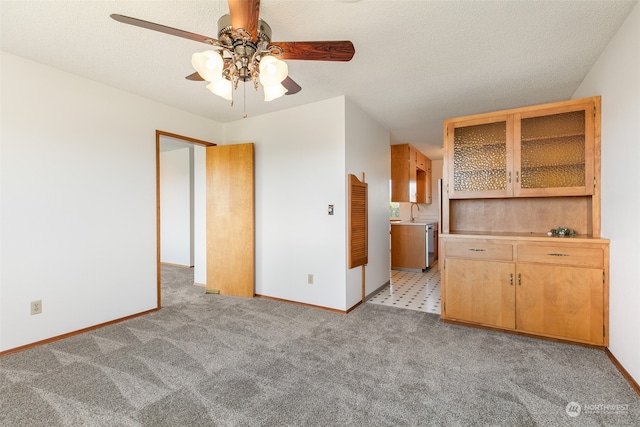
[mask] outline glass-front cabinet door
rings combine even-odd
[[[513,116],[494,117],[449,123],[447,128],[448,150],[447,148],[448,164],[452,166],[448,172],[448,190],[449,198],[468,198],[507,197],[512,195],[512,170]]]
[[[515,116],[515,142],[514,146],[515,170],[515,196],[534,196],[591,195],[594,190],[594,104],[586,103],[566,107],[520,114]]]

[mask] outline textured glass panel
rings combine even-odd
[[[585,111],[581,111],[524,119],[521,123],[521,188],[544,188],[577,187],[585,186]]]
[[[506,186],[506,121],[486,124],[456,128],[454,132],[454,191],[463,191],[504,190]]]

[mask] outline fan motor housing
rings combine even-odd
[[[223,40],[226,36],[234,40],[239,36],[234,36],[231,21],[231,17],[228,13],[219,18],[218,23],[218,38]],[[271,28],[266,22],[261,19],[258,20],[257,36],[258,42],[270,42],[272,34]]]

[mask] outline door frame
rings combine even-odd
[[[181,140],[182,141],[196,145],[207,147],[216,146],[217,144],[206,141],[193,138],[160,130],[156,130],[156,134],[155,138],[156,144],[156,234],[157,246],[156,250],[157,264],[157,309],[161,309],[161,235],[160,212],[160,147],[161,137],[168,137]]]

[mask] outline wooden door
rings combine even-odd
[[[368,184],[360,180],[355,176],[349,173],[348,177],[349,185],[349,224],[348,265],[350,269],[359,266],[365,266],[368,262]]]
[[[515,267],[514,263],[451,258],[447,258],[444,271],[445,277],[445,318],[454,319],[511,329],[515,327],[515,291],[513,281],[515,273]]]
[[[208,147],[206,155],[207,219],[207,292],[236,296],[253,297],[255,293],[255,232],[254,209],[254,144],[245,144]]]
[[[601,345],[604,339],[604,297],[603,270],[599,268],[589,268],[545,265],[529,263],[518,263],[517,271],[516,302],[517,309],[516,328],[521,331]]]

